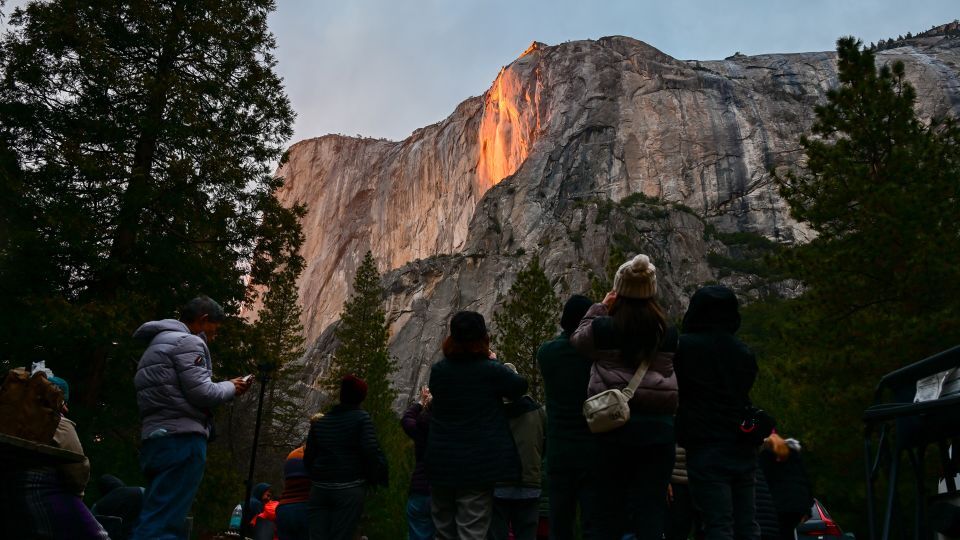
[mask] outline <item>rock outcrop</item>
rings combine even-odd
[[[769,170],[799,160],[797,140],[813,123],[813,108],[837,82],[834,52],[730,57],[720,61],[679,61],[636,39],[617,36],[548,46],[536,43],[502,71],[484,96],[467,99],[445,121],[418,130],[402,142],[328,136],[296,143],[280,172],[287,180],[279,195],[285,203],[306,202],[304,257],[308,263],[300,288],[310,349],[304,359],[306,383],[322,373],[333,345],[330,324],[335,321],[363,252],[370,248],[385,273],[393,352],[402,363],[396,381],[404,400],[423,380],[438,353],[449,315],[459,309],[474,309],[489,316],[529,257],[538,252],[559,294],[585,290],[592,275],[601,271],[612,246],[650,253],[661,271],[662,297],[673,315],[680,313],[691,290],[706,281],[726,281],[746,294],[764,281],[741,270],[728,271],[708,263],[708,256],[733,257],[737,248],[724,243],[722,233],[745,232],[783,243],[805,241],[810,232],[792,220],[770,179]],[[930,36],[878,54],[878,63],[902,60],[918,93],[922,116],[960,113],[960,84],[956,78],[960,49],[950,40]],[[796,283],[777,283],[782,295],[796,289]]]

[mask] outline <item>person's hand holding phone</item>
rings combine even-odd
[[[431,394],[428,386],[424,385],[420,391],[419,403],[424,407],[430,406],[429,405],[432,400],[432,394]]]
[[[254,378],[253,374],[242,377],[233,378],[230,382],[234,383],[235,391],[235,395],[238,396],[243,395],[249,388]]]

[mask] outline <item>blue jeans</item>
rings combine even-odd
[[[307,518],[307,502],[300,502],[277,505],[276,514],[276,520],[277,532],[279,540],[307,540],[309,537],[309,530]]]
[[[140,465],[147,482],[139,523],[133,535],[133,540],[186,540],[186,518],[203,477],[206,458],[207,440],[202,434],[188,434],[163,437],[145,440],[140,453]]]
[[[433,540],[435,537],[435,528],[432,517],[431,510],[431,499],[429,494],[415,493],[410,493],[408,499],[406,507],[406,514],[408,526],[408,540]]]

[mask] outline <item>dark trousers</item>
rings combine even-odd
[[[600,497],[601,516],[600,537],[604,540],[618,540],[628,533],[633,533],[638,540],[662,540],[664,528],[664,517],[667,511],[667,487],[669,483],[675,458],[675,444],[631,444],[628,439],[601,437],[599,447],[600,461],[598,471],[603,488]]]
[[[702,520],[705,532],[705,540],[760,540],[760,529],[755,519],[755,483],[756,449],[731,444],[727,445],[687,447],[687,467],[690,489],[694,505]]]
[[[525,499],[510,499],[494,498],[493,515],[487,538],[491,540],[508,540],[512,529],[514,540],[536,540],[536,535],[539,522],[539,498]]]
[[[796,528],[800,525],[805,514],[792,512],[782,512],[777,514],[780,527],[780,538],[783,540],[796,540]]]
[[[360,519],[363,510],[365,491],[363,486],[336,489],[321,488],[313,484],[310,492],[310,496],[307,507],[310,540],[352,540]]]
[[[570,469],[566,470],[551,470],[548,474],[548,492],[550,504],[549,519],[550,526],[549,539],[554,540],[575,540],[575,524],[579,505],[581,528],[584,540],[595,540],[598,536],[597,527],[599,522],[597,518],[599,487],[597,475],[593,469]]]
[[[307,540],[309,537],[309,530],[307,514],[307,502],[279,504],[276,509],[276,519],[277,535],[279,540]]]
[[[169,436],[145,440],[141,448],[140,461],[141,469],[147,481],[139,522],[134,534],[135,540],[174,540],[187,538],[186,518],[202,479],[206,460],[207,441],[204,436],[197,434]]]
[[[669,503],[666,528],[665,532],[666,536],[666,540],[686,540],[689,536],[695,522],[695,512],[688,484],[684,484],[672,483],[672,497]]]

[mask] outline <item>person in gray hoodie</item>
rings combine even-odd
[[[212,382],[212,364],[207,342],[215,339],[219,327],[225,318],[224,310],[212,299],[202,296],[189,301],[182,309],[180,320],[167,319],[145,323],[135,332],[134,337],[148,341],[149,345],[140,360],[134,381],[142,424],[140,464],[147,482],[139,524],[134,533],[134,539],[186,539],[185,519],[201,482],[205,465],[207,444],[212,422],[212,409],[244,393],[250,384],[241,377],[222,382]]]

